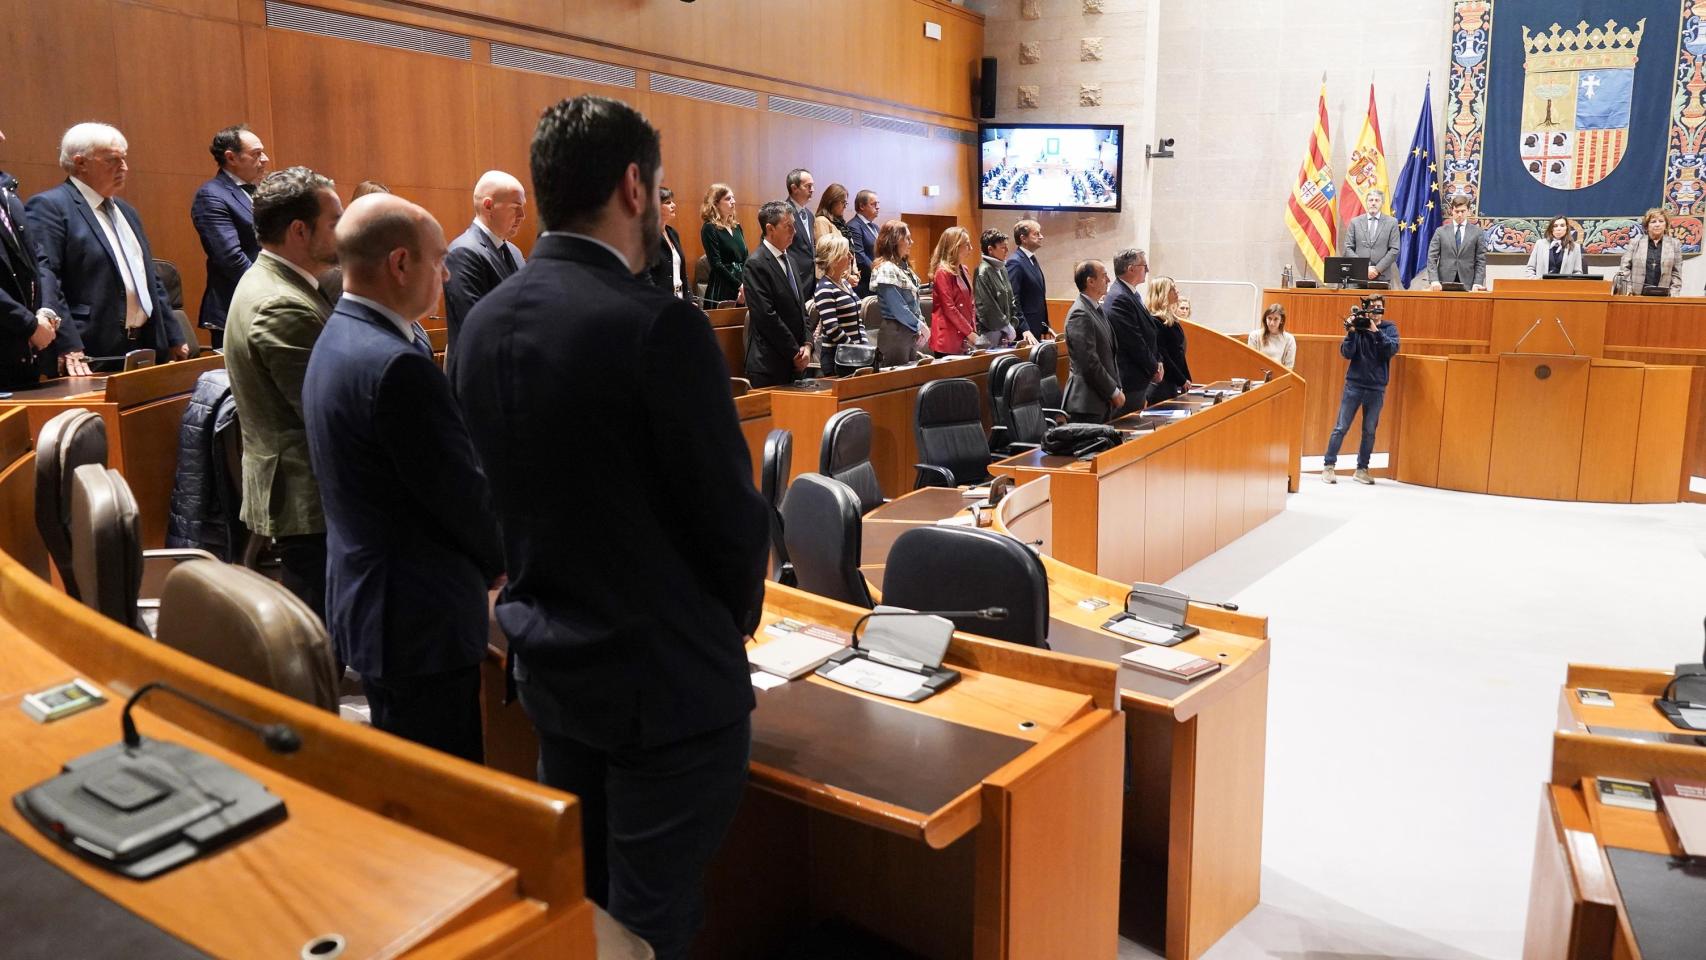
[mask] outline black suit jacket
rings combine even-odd
[[[312,469],[318,483],[327,529],[327,626],[343,660],[364,676],[391,678],[429,675],[477,665],[484,656],[488,638],[488,587],[502,570],[502,558],[487,483],[459,410],[421,332],[411,341],[387,318],[346,298],[339,301],[311,353],[301,395]]]
[[[9,389],[34,383],[38,378],[33,351],[28,342],[37,327],[36,310],[41,308],[44,285],[41,266],[29,232],[24,205],[16,194],[17,180],[0,171],[0,201],[12,229],[0,222],[0,389]]]
[[[62,319],[54,349],[55,354],[81,350],[91,357],[120,357],[131,349],[153,348],[159,362],[166,362],[169,348],[183,342],[183,334],[176,323],[167,293],[154,268],[151,248],[135,210],[122,200],[114,200],[139,242],[144,274],[139,283],[138,297],[152,297],[151,315],[132,340],[125,330],[126,297],[116,251],[110,249],[98,217],[70,179],[29,199],[26,207],[45,282],[42,304],[53,309]]]
[[[517,657],[517,678],[561,708],[551,724],[577,740],[603,748],[671,743],[736,722],[755,706],[742,637],[756,626],[768,553],[769,510],[753,485],[751,464],[729,390],[728,372],[705,314],[630,274],[621,262],[598,244],[568,236],[545,236],[518,275],[479,304],[468,318],[466,360],[455,372],[455,389],[493,485],[510,577],[496,613]]]
[[[1015,297],[1017,319],[1020,325],[1019,334],[1027,330],[1040,339],[1048,337],[1047,289],[1046,281],[1039,264],[1022,250],[1015,249],[1009,256],[1005,265]]]
[[[444,285],[446,307],[447,343],[446,355],[447,369],[455,367],[458,335],[466,317],[476,303],[514,272],[505,261],[501,249],[507,248],[518,269],[524,259],[514,244],[506,242],[501,247],[477,224],[471,223],[465,231],[449,244],[446,259],[447,279]]]
[[[815,230],[816,214],[809,208],[796,207],[788,200],[789,211],[795,226],[795,233],[786,252],[792,262],[802,301],[810,299],[815,288]],[[761,242],[756,249],[762,249]]]
[[[221,172],[199,187],[192,202],[191,217],[207,258],[207,283],[199,310],[198,325],[203,328],[223,330],[236,285],[258,256],[260,248],[253,220],[252,204],[242,188]]]
[[[664,226],[656,258],[649,267],[646,275],[648,280],[667,294],[673,295],[675,279],[680,280],[683,297],[689,299],[693,296],[691,277],[687,275],[690,269],[677,231],[672,226]],[[675,276],[674,252],[681,252],[682,260],[679,279]]]
[[[803,301],[792,286],[777,257],[761,242],[746,262],[743,273],[746,296],[747,318],[745,333],[745,375],[756,386],[769,386],[792,382],[797,376],[793,363],[795,355],[807,336]]]
[[[1140,408],[1157,368],[1158,353],[1155,322],[1139,298],[1120,281],[1114,280],[1103,302],[1104,315],[1112,330],[1117,370],[1121,388],[1126,396],[1126,405],[1117,414]]]

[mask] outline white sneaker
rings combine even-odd
[[[1357,469],[1353,475],[1353,481],[1367,485],[1373,485],[1375,482],[1366,469]]]
[[[1324,482],[1330,484],[1337,484],[1335,467],[1328,466],[1323,468],[1321,476]]]

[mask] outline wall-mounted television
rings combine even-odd
[[[989,209],[1052,211],[1116,212],[1121,209],[1123,125],[1076,124],[984,124],[980,126],[980,208]]]

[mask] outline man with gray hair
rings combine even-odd
[[[793,237],[786,250],[793,267],[794,276],[800,285],[800,298],[802,302],[809,300],[816,282],[815,271],[815,216],[809,203],[814,193],[814,180],[809,170],[797,168],[787,174],[786,183],[788,194],[787,208],[794,228]]]
[[[449,272],[444,291],[447,316],[447,371],[455,359],[455,345],[464,320],[474,305],[501,282],[516,272],[526,260],[519,249],[512,241],[525,217],[526,191],[521,182],[509,173],[492,169],[480,177],[473,191],[474,218],[469,227],[449,245],[446,264]]]
[[[1163,378],[1163,368],[1158,348],[1156,322],[1146,309],[1140,293],[1148,274],[1147,254],[1141,249],[1129,248],[1119,252],[1114,259],[1115,277],[1102,303],[1103,311],[1112,336],[1118,380],[1126,400],[1113,414],[1119,416],[1142,408],[1149,386]]]
[[[302,403],[311,465],[319,484],[327,535],[327,627],[341,658],[361,676],[374,727],[478,763],[483,757],[479,667],[488,639],[488,589],[498,581],[504,565],[487,482],[459,408],[417,322],[436,306],[442,289],[446,246],[442,230],[427,211],[393,194],[373,194],[353,201],[335,230],[344,290],[309,358]]]
[[[154,269],[152,252],[137,212],[118,197],[128,180],[127,141],[117,128],[101,123],[80,123],[67,130],[62,139],[58,163],[68,176],[64,183],[31,197],[26,206],[31,231],[45,270],[42,303],[63,318],[55,341],[56,368],[43,372],[86,376],[93,366],[113,370],[121,369],[125,353],[138,349],[154,350],[157,362],[188,358],[188,345],[175,319],[165,288]]]
[[[1367,280],[1391,283],[1399,251],[1399,231],[1396,219],[1384,212],[1385,195],[1381,189],[1376,188],[1369,191],[1366,202],[1369,209],[1365,214],[1354,218],[1344,226],[1341,256],[1369,258]]]
[[[310,465],[302,395],[309,358],[333,307],[317,278],[336,263],[335,227],[343,211],[332,180],[301,166],[272,173],[260,181],[253,198],[254,227],[260,246],[254,263],[237,282],[226,317],[225,362],[240,415],[243,452],[241,520],[254,535],[272,539],[281,561],[283,584],[325,619],[326,533],[319,489]]]

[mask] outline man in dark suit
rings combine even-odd
[[[545,230],[521,274],[479,303],[470,316],[455,388],[493,485],[510,577],[495,610],[508,639],[519,697],[539,735],[541,779],[580,797],[588,896],[652,945],[661,960],[686,957],[700,914],[702,877],[735,814],[745,789],[753,696],[742,638],[757,625],[768,547],[768,512],[751,479],[751,466],[711,327],[700,310],[637,278],[657,248],[661,145],[656,131],[634,109],[614,100],[585,96],[548,108],[533,139],[532,178]],[[540,417],[546,411],[598,411],[598,416]],[[598,450],[598,470],[584,469],[587,450]]]
[[[136,211],[117,197],[128,181],[127,142],[118,130],[105,124],[83,123],[70,128],[62,139],[59,162],[69,177],[64,183],[32,197],[26,205],[30,228],[44,271],[43,304],[64,319],[58,330],[54,352],[58,361],[43,372],[80,375],[90,373],[89,357],[103,358],[96,364],[106,369],[120,369],[124,353],[143,348],[155,350],[157,362],[188,358],[188,347],[175,319],[164,286],[154,270],[151,249]]]
[[[1123,407],[1126,399],[1118,378],[1111,331],[1098,305],[1107,292],[1109,280],[1106,268],[1100,261],[1089,260],[1079,263],[1073,273],[1079,295],[1068,312],[1065,326],[1071,376],[1063,400],[1065,410],[1074,422],[1105,423],[1115,411]]]
[[[342,659],[360,675],[375,727],[472,761],[483,759],[479,666],[488,640],[488,591],[502,572],[502,557],[487,484],[463,419],[418,321],[435,307],[441,292],[446,246],[441,228],[425,210],[393,195],[376,194],[353,201],[335,230],[344,292],[314,345],[301,391],[312,473],[318,482],[327,538],[327,626]]]
[[[210,150],[220,170],[197,190],[191,208],[191,217],[207,259],[207,282],[200,306],[198,326],[212,331],[212,347],[221,348],[232,295],[241,277],[253,264],[261,249],[254,224],[253,195],[270,161],[259,137],[244,124],[224,128],[214,135]]]
[[[455,362],[459,331],[473,306],[500,283],[518,270],[525,260],[519,248],[511,242],[524,218],[526,201],[525,189],[517,178],[503,171],[491,170],[482,175],[474,189],[474,219],[468,228],[450,244],[447,265],[449,276],[444,286],[447,327],[446,370],[450,370]]]
[[[1111,331],[1119,383],[1126,400],[1114,414],[1119,416],[1142,408],[1148,386],[1162,379],[1163,372],[1157,346],[1156,323],[1145,307],[1138,292],[1148,274],[1146,252],[1127,248],[1114,257],[1115,277],[1102,303],[1103,314]]]
[[[1460,194],[1449,200],[1450,220],[1436,230],[1430,242],[1428,266],[1431,290],[1439,291],[1446,282],[1461,283],[1466,290],[1481,290],[1485,288],[1486,274],[1486,252],[1482,227],[1470,220],[1470,202],[1468,197]]]
[[[1047,292],[1046,281],[1036,254],[1044,240],[1041,224],[1033,220],[1022,220],[1015,225],[1013,237],[1017,247],[1006,261],[1006,268],[1015,298],[1021,334],[1031,343],[1052,337],[1047,318]]]
[[[814,182],[811,172],[798,167],[788,174],[786,182],[789,198],[787,204],[789,216],[794,228],[792,240],[786,247],[796,281],[800,284],[801,301],[809,300],[815,287],[815,216],[809,204],[814,192]]]
[[[41,266],[27,228],[24,205],[17,195],[17,180],[0,170],[0,390],[34,385],[39,376],[35,360],[36,353],[52,345],[59,322],[58,316],[42,305],[42,294],[45,284]],[[6,138],[0,132],[0,143]]]
[[[855,291],[860,298],[871,295],[870,276],[873,266],[877,238],[880,231],[880,198],[876,192],[868,189],[860,189],[855,196],[855,216],[850,223],[853,229],[853,251],[859,276]]]
[[[743,278],[746,294],[745,375],[755,387],[791,383],[805,368],[809,361],[804,302],[794,260],[788,253],[797,229],[786,205],[775,200],[761,206],[758,218],[764,238],[745,263]]]

